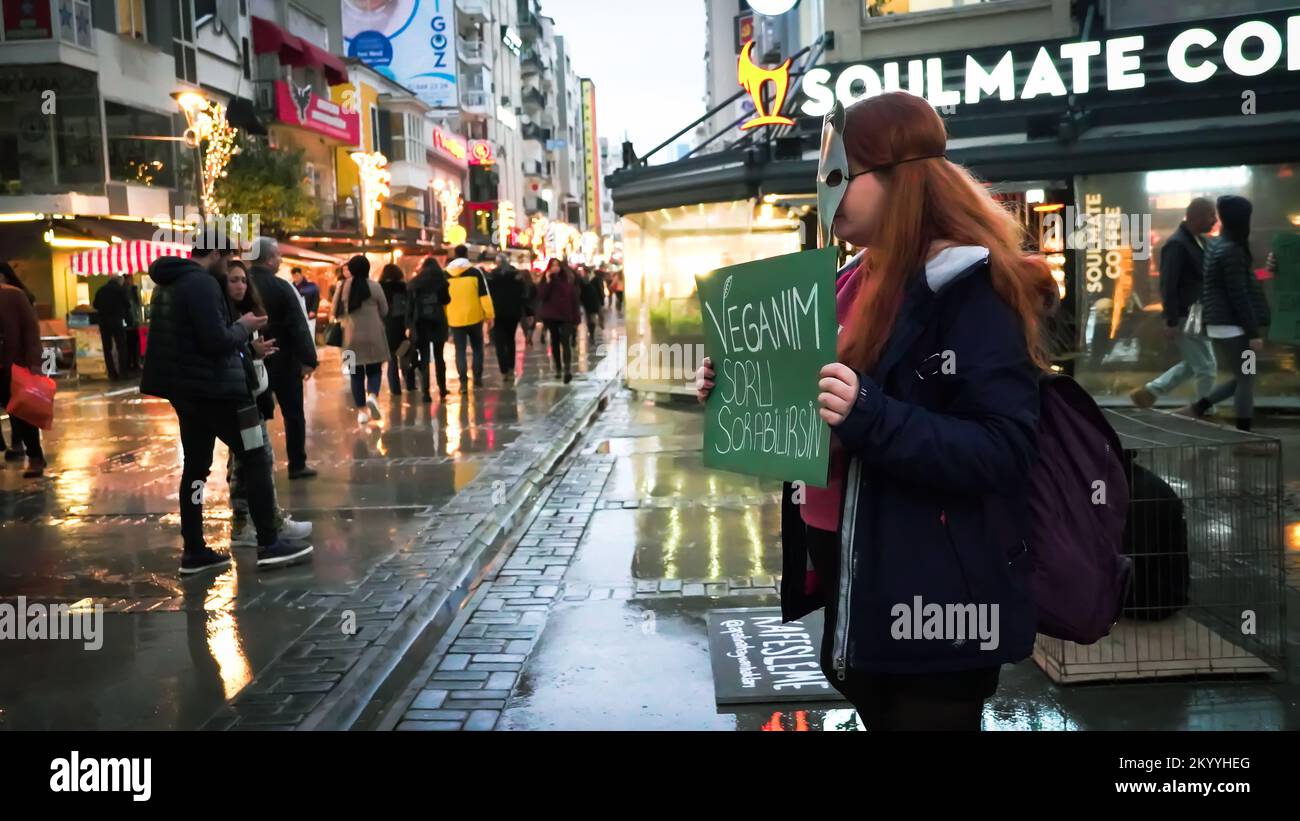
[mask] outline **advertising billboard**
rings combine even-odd
[[[581,79],[582,123],[584,139],[585,201],[586,205],[587,227],[598,234],[601,232],[600,219],[601,210],[600,191],[600,166],[597,153],[598,149],[595,104],[596,104],[594,84],[591,80]]]
[[[455,8],[454,0],[343,0],[343,35],[348,56],[357,58],[394,81],[412,90],[426,104],[436,107],[453,108],[458,106]]]

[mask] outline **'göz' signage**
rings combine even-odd
[[[1004,102],[1093,93],[1094,67],[1104,69],[1105,91],[1116,92],[1145,88],[1149,71],[1185,84],[1198,84],[1219,76],[1256,77],[1274,71],[1300,72],[1300,14],[1280,24],[1263,20],[1246,20],[1227,27],[1216,23],[1220,33],[1199,26],[1175,32],[1155,63],[1144,62],[1144,52],[1149,48],[1146,34],[1135,34],[1102,40],[1074,41],[1038,46],[1027,72],[1017,73],[1016,63],[1025,64],[1034,46],[1006,50],[1000,57],[981,60],[969,53],[880,63],[879,67],[855,63],[835,69],[813,68],[804,75],[800,87],[805,99],[800,108],[804,115],[822,117],[837,99],[844,105],[888,91],[904,90],[926,98],[936,109],[975,104],[990,98]],[[947,87],[945,74],[956,67],[958,80]]]
[[[817,399],[820,368],[836,359],[837,324],[835,318],[834,287],[837,250],[830,248],[781,256],[722,268],[696,277],[705,334],[705,354],[712,359],[716,384],[707,401],[704,435],[704,464],[709,467],[826,487],[829,455],[829,428],[819,416]]]

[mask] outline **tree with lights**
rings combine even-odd
[[[319,215],[318,206],[303,184],[306,177],[304,155],[300,149],[272,148],[263,141],[248,137],[241,131],[237,140],[240,151],[231,158],[225,174],[216,184],[216,197],[223,213],[232,214],[260,215],[261,230],[265,235],[280,236],[314,226]]]

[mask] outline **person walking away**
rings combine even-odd
[[[34,306],[23,290],[6,282],[0,283],[0,410],[7,406],[12,397],[12,367],[20,366],[35,374],[41,374],[42,354],[39,323]],[[26,455],[27,467],[22,478],[41,478],[47,465],[41,442],[39,428],[13,414],[9,414],[14,449],[6,452],[6,461],[19,461]]]
[[[536,273],[531,270],[531,263],[529,268],[521,271],[519,275],[522,291],[523,313],[521,322],[526,348],[533,346],[533,331],[537,324],[537,286]]]
[[[1220,360],[1228,364],[1233,377],[1177,413],[1201,418],[1216,404],[1230,397],[1234,399],[1235,423],[1238,430],[1252,431],[1257,358],[1264,345],[1264,330],[1271,322],[1270,309],[1261,284],[1253,269],[1253,258],[1249,245],[1253,205],[1246,198],[1232,195],[1218,197],[1216,204],[1221,228],[1220,236],[1210,241],[1206,249],[1201,299],[1206,333],[1214,341]]]
[[[369,279],[370,264],[366,256],[356,255],[347,261],[348,276],[337,290],[332,314],[341,320],[344,334],[343,355],[350,374],[350,384],[359,426],[381,419],[377,396],[382,384],[382,365],[390,359],[385,321],[389,311],[383,288]]]
[[[120,379],[127,364],[126,345],[126,325],[127,317],[130,312],[126,291],[117,275],[109,278],[97,291],[91,305],[96,310],[107,374],[110,380]]]
[[[615,304],[619,315],[623,315],[624,303],[624,272],[620,269],[612,272],[610,285]]]
[[[141,364],[140,355],[141,346],[140,329],[143,323],[143,309],[139,287],[135,282],[133,274],[128,273],[122,276],[122,283],[126,297],[128,310],[125,320],[125,341],[126,363],[123,369],[128,373],[135,374],[139,372]]]
[[[180,571],[183,576],[228,567],[231,555],[207,547],[203,531],[203,498],[217,438],[238,455],[244,467],[246,494],[256,532],[258,567],[272,567],[297,562],[311,553],[313,547],[282,539],[274,524],[274,491],[265,446],[246,447],[244,435],[250,417],[257,418],[241,356],[255,331],[265,328],[268,320],[248,312],[233,320],[225,286],[230,250],[215,248],[215,231],[199,229],[190,258],[167,256],[155,260],[148,273],[156,285],[151,303],[150,341],[145,354],[140,393],[169,400],[177,414],[183,457],[179,494],[183,548]]]
[[[277,353],[274,339],[263,339],[260,331],[254,331],[247,348],[240,352],[247,380],[259,414],[266,470],[270,471],[275,463],[266,422],[272,414],[274,404],[269,387],[269,378],[264,361]],[[227,481],[232,514],[230,534],[231,546],[256,547],[256,529],[250,520],[244,461],[236,451],[230,450],[227,461]],[[264,318],[266,313],[257,291],[250,285],[244,264],[231,261],[227,274],[227,294],[232,307],[231,316],[241,316],[248,313]],[[304,541],[311,536],[312,522],[296,521],[281,508],[276,497],[273,472],[267,479],[273,495],[274,527],[288,541]]]
[[[22,462],[26,455],[23,439],[19,434],[15,418],[10,416],[10,428],[12,447],[7,447],[2,432],[0,432],[0,451],[4,452],[5,462]],[[17,289],[22,293],[35,311],[36,296],[28,289],[8,262],[0,261],[0,284],[8,285]]]
[[[388,305],[388,311],[385,321],[386,338],[389,350],[388,371],[390,393],[395,396],[401,396],[403,369],[399,357],[399,350],[407,339],[409,310],[408,303],[408,290],[403,272],[398,265],[390,263],[382,269],[379,282]],[[408,374],[406,389],[412,392],[416,390],[413,374]]]
[[[1207,396],[1214,387],[1216,364],[1212,342],[1204,333],[1200,300],[1204,260],[1205,235],[1213,228],[1216,220],[1214,204],[1206,198],[1196,198],[1187,206],[1185,219],[1161,247],[1159,261],[1160,283],[1163,305],[1164,333],[1173,340],[1183,359],[1153,380],[1131,392],[1130,399],[1138,408],[1148,408],[1154,405],[1158,398],[1171,392],[1190,377],[1195,377],[1196,399]]]
[[[818,186],[838,238],[867,249],[843,268],[836,284],[837,360],[819,369],[819,414],[832,431],[829,484],[798,497],[791,482],[783,485],[781,607],[786,622],[825,607],[821,665],[830,682],[855,706],[869,730],[980,729],[984,701],[996,691],[1001,666],[1030,656],[1039,618],[1028,590],[1029,555],[1011,549],[1022,541],[1031,493],[1026,478],[1036,458],[1040,378],[1050,369],[1042,328],[1056,301],[1055,284],[1042,257],[1023,255],[1024,230],[966,170],[943,157],[948,144],[944,123],[924,98],[892,91],[832,111],[827,117]],[[953,624],[915,636],[899,615],[915,609],[985,614],[985,627]],[[711,361],[697,373],[698,394],[707,399],[715,383]]]
[[[496,258],[496,268],[488,278],[488,282],[495,313],[493,328],[494,345],[499,367],[503,380],[511,382],[515,379],[516,335],[528,305],[524,273],[511,266],[507,254],[501,253]]]
[[[304,275],[302,268],[296,267],[291,271],[294,287],[302,297],[307,311],[309,331],[314,341],[316,337],[316,323],[321,297],[320,289],[315,283]]]
[[[572,341],[574,329],[580,318],[578,287],[575,273],[557,258],[552,258],[548,264],[546,274],[539,288],[541,304],[539,315],[546,327],[550,340],[550,347],[555,377],[562,375],[566,384],[572,381]]]
[[[446,309],[448,322],[456,351],[456,365],[462,395],[469,391],[469,382],[466,377],[467,365],[467,346],[472,349],[473,385],[478,388],[481,384],[483,371],[483,323],[494,316],[494,306],[485,278],[481,271],[470,263],[466,246],[462,245],[455,248],[455,257],[447,266],[450,301]]]
[[[415,365],[421,381],[422,401],[431,403],[430,364],[434,365],[441,399],[445,399],[448,393],[446,383],[446,369],[444,351],[449,334],[445,307],[451,302],[446,274],[434,257],[426,257],[419,271],[409,284],[408,323],[415,352]]]
[[[248,279],[261,298],[267,315],[266,337],[276,340],[280,352],[266,362],[271,389],[284,421],[285,438],[289,478],[293,480],[314,478],[318,472],[307,464],[304,383],[311,378],[319,364],[315,339],[309,328],[300,295],[291,283],[277,276],[283,261],[277,241],[268,237],[258,237],[253,241],[249,256]]]
[[[594,350],[597,334],[597,326],[601,321],[601,313],[603,305],[603,296],[600,284],[595,274],[589,273],[582,279],[580,294],[581,303],[584,312],[590,347]]]

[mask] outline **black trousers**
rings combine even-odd
[[[124,327],[118,323],[110,322],[99,326],[107,373],[110,379],[118,379],[123,370],[129,367],[126,349],[126,332]]]
[[[550,351],[556,372],[571,373],[572,347],[577,324],[569,322],[546,320],[545,326],[550,339]]]
[[[237,418],[237,405],[233,402],[173,398],[171,402],[178,416],[183,454],[183,466],[179,493],[182,538],[186,552],[196,551],[205,546],[203,531],[203,500],[216,440],[220,439],[238,458],[244,469],[243,477],[251,517],[256,528],[259,547],[271,544],[278,538],[274,523],[276,505],[268,449],[260,447],[245,451]]]
[[[141,368],[140,345],[139,326],[126,326],[125,331],[125,344],[126,360],[123,368],[128,372],[138,372]]]
[[[446,392],[446,367],[444,353],[449,334],[447,326],[430,322],[417,322],[413,329],[413,343],[416,348],[415,364],[422,380],[422,389],[425,394],[431,393],[429,378],[430,374],[430,363],[434,366],[437,384],[441,392]]]
[[[839,680],[832,665],[839,570],[839,534],[808,527],[807,541],[820,586],[826,601],[821,659],[822,668],[829,681],[856,709],[869,730],[980,730],[984,701],[996,692],[1000,666],[978,670],[932,673],[877,673],[849,670],[844,681]]]
[[[520,317],[503,317],[499,316],[494,321],[493,332],[493,340],[500,371],[503,375],[514,372],[516,355],[516,334],[520,321]]]
[[[306,427],[304,405],[304,387],[300,362],[288,356],[278,362],[274,361],[279,357],[272,357],[267,360],[268,377],[270,388],[274,395],[284,425],[288,466],[290,470],[306,467],[307,457],[305,449]]]
[[[29,461],[33,463],[44,463],[45,459],[41,445],[39,428],[11,414],[9,414],[10,426],[14,441],[12,446],[16,449],[20,446],[25,449]],[[6,407],[11,398],[11,369],[7,366],[2,366],[0,370],[0,408]],[[3,435],[0,435],[0,447],[4,446]]]

